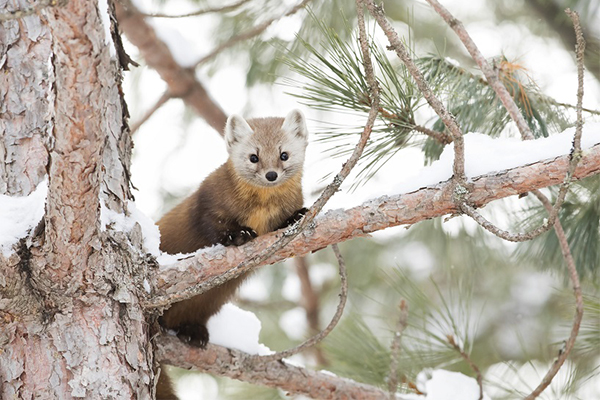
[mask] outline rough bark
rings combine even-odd
[[[49,63],[51,52],[51,36],[47,25],[43,23],[38,16],[30,16],[19,21],[13,20],[0,23],[0,194],[25,196],[29,194],[45,176],[48,157],[45,145],[45,139],[52,126],[51,115],[52,99],[48,95],[53,82]],[[0,3],[0,13],[22,9],[28,7],[30,3],[24,0],[10,2],[3,0]]]
[[[17,161],[25,165],[3,171],[18,190],[10,189],[11,194],[24,192],[39,169],[48,170],[49,187],[44,228],[20,244],[20,251],[5,259],[0,256],[0,326],[0,398],[150,398],[153,377],[147,320],[138,301],[146,295],[141,285],[147,264],[138,251],[140,239],[135,230],[129,238],[122,233],[101,232],[99,223],[100,197],[114,210],[124,210],[129,194],[128,170],[131,144],[124,118],[126,114],[120,92],[120,73],[106,40],[100,11],[97,3],[71,0],[65,7],[46,10],[46,19],[35,16],[40,32],[45,32],[43,43],[52,49],[53,56],[45,58],[37,80],[32,81],[28,74],[33,67],[7,70],[9,82],[33,83],[34,90],[21,99],[24,109],[34,104],[38,113],[40,142],[51,143],[49,154],[30,152]],[[5,126],[21,124],[13,130],[27,132],[21,121],[29,120],[12,110],[6,117]],[[5,22],[30,27],[22,21]]]
[[[338,377],[332,374],[308,370],[279,361],[270,361],[262,362],[243,352],[215,345],[209,344],[206,350],[184,344],[174,336],[160,335],[155,338],[157,345],[156,357],[162,362],[190,369],[190,368],[251,383],[258,383],[265,386],[279,388],[294,394],[302,394],[317,399],[338,399],[359,400],[378,399],[389,398],[387,392],[373,386],[358,383],[348,379]],[[403,397],[398,395],[398,400]]]
[[[332,244],[367,235],[372,232],[394,226],[412,224],[424,220],[458,212],[458,208],[453,199],[455,185],[451,181],[409,193],[378,198],[351,209],[330,211],[316,220],[316,226],[295,239],[285,247],[266,260],[261,265],[271,264],[290,257],[302,255],[318,250]],[[216,247],[201,251],[194,256],[162,268],[156,276],[154,297],[146,307],[161,307],[203,292],[223,282],[223,274],[278,240],[284,231],[278,231],[260,237],[242,246],[236,247]],[[561,183],[569,164],[568,155],[474,178],[469,182],[471,190],[469,200],[475,207],[481,207],[494,200]],[[585,151],[574,175],[575,180],[600,173],[600,144]],[[246,270],[240,267],[237,272],[241,273]]]

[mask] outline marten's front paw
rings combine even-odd
[[[177,335],[182,341],[196,347],[205,349],[209,339],[209,334],[207,329],[205,325],[199,324],[186,324],[180,326]]]
[[[277,229],[281,229],[292,225],[301,220],[308,211],[308,209],[303,207],[295,212],[293,215],[283,222],[283,224]]]
[[[242,245],[255,238],[259,235],[252,229],[247,227],[243,227],[238,231],[228,231],[225,233],[221,242],[225,246],[229,246],[233,245],[238,246]]]

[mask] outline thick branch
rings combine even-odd
[[[109,55],[104,39],[100,14],[95,4],[71,2],[64,7],[56,8],[49,13],[49,22],[53,35],[53,63],[56,79],[54,130],[54,144],[50,154],[51,161],[48,168],[49,184],[45,219],[47,252],[56,259],[49,261],[47,268],[40,268],[40,273],[48,276],[40,281],[61,283],[58,287],[72,291],[84,283],[83,275],[88,265],[89,257],[97,243],[99,227],[99,198],[102,164],[102,150],[107,137],[107,129],[103,117],[110,100],[101,84],[115,78],[114,71],[107,70],[101,61]]]
[[[209,344],[205,350],[182,343],[176,336],[160,335],[155,338],[156,350],[155,357],[159,362],[190,369],[195,369],[215,375],[224,376],[242,381],[281,389],[292,393],[301,394],[317,399],[381,399],[386,397],[386,393],[381,389],[329,374],[290,365],[280,361],[262,361],[242,352],[215,345]]]
[[[227,117],[225,113],[210,96],[202,84],[197,80],[193,69],[183,67],[177,63],[167,45],[158,38],[154,30],[146,21],[143,15],[130,1],[125,8],[120,2],[115,2],[115,8],[120,27],[127,37],[140,51],[148,66],[156,70],[168,86],[169,96],[180,98],[193,109],[222,136]]]
[[[305,232],[258,265],[271,264],[293,256],[303,255],[323,248],[331,244],[366,235],[372,232],[397,225],[412,224],[423,220],[459,212],[453,198],[454,186],[450,180],[437,185],[402,195],[386,196],[367,202],[360,206],[346,210],[332,210],[316,220],[316,227]],[[283,235],[284,231],[278,231],[260,237],[243,246],[226,248],[219,246],[203,250],[196,255],[168,267],[162,267],[156,277],[156,292],[153,299],[146,303],[146,307],[160,307],[192,297],[224,282],[223,274],[274,243]],[[562,183],[569,164],[569,155],[559,157],[496,173],[484,175],[471,180],[472,188],[470,199],[475,207],[480,207],[494,200]],[[586,150],[574,174],[575,180],[600,173],[600,144]],[[240,268],[240,273],[254,267]]]

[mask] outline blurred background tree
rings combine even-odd
[[[464,217],[424,222],[412,227],[390,229],[369,239],[357,239],[340,246],[349,266],[350,296],[343,321],[317,350],[295,357],[295,361],[367,383],[387,387],[392,342],[402,298],[409,304],[409,325],[402,338],[399,372],[400,391],[411,392],[417,373],[426,368],[444,368],[475,376],[473,371],[452,345],[449,337],[458,342],[484,374],[486,392],[494,398],[520,398],[537,385],[566,337],[572,320],[573,298],[553,230],[533,241],[517,245],[501,241]],[[224,112],[253,116],[282,115],[297,102],[302,103],[316,133],[306,172],[307,205],[314,199],[326,178],[350,151],[363,126],[370,104],[356,37],[354,0],[308,1],[308,11],[300,9],[284,17],[299,1],[247,0],[226,11],[175,19],[145,17],[159,36],[188,68],[215,48],[241,35],[245,37],[195,68],[195,75]],[[471,2],[448,1],[445,5],[459,17],[487,56],[495,62],[504,81],[537,138],[555,134],[574,124],[575,85],[574,33],[564,8],[579,10],[586,39],[586,121],[600,119],[600,3],[594,0],[479,1]],[[346,206],[386,191],[400,173],[437,160],[445,144],[439,138],[444,126],[428,107],[403,66],[385,50],[380,33],[371,25],[373,55],[382,89],[382,104],[377,124],[353,181],[332,202],[331,207]],[[226,158],[220,139],[184,100],[172,99],[159,106],[137,133],[132,182],[139,188],[138,206],[156,219],[183,197]],[[427,79],[466,132],[479,132],[495,137],[515,136],[516,129],[459,41],[438,16],[422,1],[385,2],[385,11],[411,49]],[[263,323],[262,341],[273,349],[289,348],[326,323],[336,306],[338,289],[335,259],[327,249],[307,257],[304,267],[289,262],[262,269],[241,291],[238,303],[257,314]],[[583,283],[586,310],[576,352],[542,399],[589,399],[599,395],[600,303],[600,178],[596,176],[574,184],[560,215]],[[187,398],[287,399],[286,393],[182,371],[181,387],[186,387]],[[529,197],[496,202],[485,209],[486,216],[503,227],[521,231],[539,224],[546,212]],[[127,99],[136,122],[168,88],[151,69],[141,66],[127,75]],[[196,10],[223,6],[211,1],[165,0],[135,5],[148,13]],[[127,45],[128,52],[142,65],[146,62],[135,46]]]

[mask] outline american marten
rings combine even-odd
[[[308,134],[304,116],[299,110],[293,110],[285,118],[262,118],[245,120],[237,115],[230,116],[225,127],[225,138],[229,159],[202,182],[198,190],[161,218],[158,222],[161,238],[160,250],[171,254],[192,252],[215,244],[232,245],[241,245],[257,236],[285,227],[299,220],[307,210],[303,206],[301,180]],[[245,274],[192,299],[173,304],[159,320],[164,328],[175,330],[182,339],[200,347],[205,347],[209,339],[206,323],[232,296],[247,275]]]

